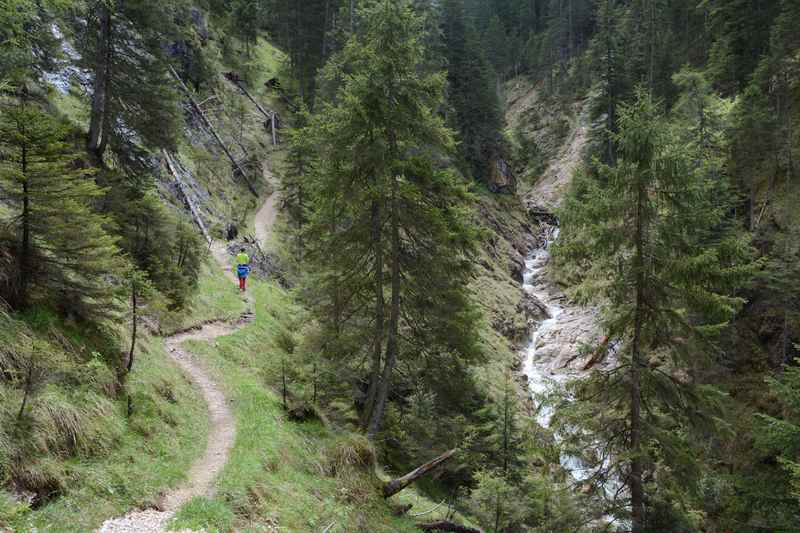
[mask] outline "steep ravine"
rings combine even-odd
[[[522,370],[533,400],[535,417],[541,426],[550,427],[554,410],[547,402],[548,395],[569,381],[586,375],[593,363],[592,352],[585,347],[596,346],[600,340],[596,309],[578,305],[568,299],[549,275],[550,249],[560,234],[556,212],[568,190],[573,175],[582,163],[588,136],[587,116],[585,110],[579,110],[570,133],[543,174],[530,189],[521,194],[531,217],[537,222],[534,247],[526,259],[523,275],[523,306],[529,319],[530,329],[529,341],[522,351]],[[585,467],[577,457],[563,456],[560,463],[578,481],[586,478]],[[612,363],[606,359],[597,364],[602,367]]]

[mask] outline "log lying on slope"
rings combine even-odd
[[[268,111],[246,90],[238,76],[233,75],[230,73],[225,75],[225,78],[235,85],[255,106],[262,115],[269,121],[271,129],[272,139],[273,146],[277,145],[276,121],[277,113],[274,111]]]
[[[438,467],[452,457],[456,452],[455,448],[443,454],[429,462],[422,465],[411,472],[399,478],[390,481],[384,485],[383,490],[384,498],[388,498],[401,491],[409,485]]]
[[[239,173],[253,195],[258,197],[258,193],[248,178],[247,174],[238,161],[234,157],[217,132],[213,125],[192,95],[189,89],[172,66],[169,66],[169,70],[178,83],[194,109],[208,129],[233,166]]]
[[[190,195],[188,194],[186,186],[183,182],[176,168],[176,166],[169,154],[166,150],[162,150],[163,155],[168,169],[173,177],[179,194],[181,195],[184,202],[189,209],[193,219],[201,231],[206,241],[210,245],[212,240],[198,208],[192,200]]]
[[[439,521],[430,523],[417,525],[418,528],[424,531],[441,531],[461,533],[482,533],[481,530],[465,526],[448,521]]]

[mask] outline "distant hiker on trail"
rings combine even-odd
[[[240,252],[237,256],[237,273],[239,281],[239,288],[242,293],[246,290],[246,283],[247,277],[250,271],[249,260],[250,262],[249,256],[245,253],[245,249],[241,248]]]

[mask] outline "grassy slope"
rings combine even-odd
[[[69,459],[63,465],[68,473],[69,489],[63,497],[35,511],[9,504],[0,492],[0,527],[7,525],[19,531],[30,531],[33,526],[46,531],[87,531],[99,525],[103,520],[155,502],[161,492],[180,483],[184,479],[188,468],[204,449],[208,420],[203,399],[166,355],[163,338],[146,336],[141,344],[130,382],[135,410],[112,452],[104,457]],[[186,311],[163,322],[161,327],[167,331],[182,329],[200,321],[237,318],[244,307],[241,299],[215,265],[207,263],[204,267],[197,294]],[[119,400],[117,408],[119,418],[124,416],[124,400]]]
[[[255,281],[252,288],[257,302],[255,321],[240,331],[211,343],[189,342],[190,349],[205,361],[223,384],[232,403],[237,422],[237,438],[231,457],[218,482],[219,491],[213,499],[197,498],[186,505],[175,520],[175,526],[199,528],[204,527],[210,531],[271,531],[278,527],[283,531],[307,531],[321,529],[335,521],[336,525],[331,531],[416,532],[411,519],[394,517],[379,494],[377,479],[368,468],[346,468],[333,475],[330,466],[336,463],[341,450],[356,450],[363,445],[359,437],[327,427],[321,422],[294,423],[288,420],[281,405],[281,397],[270,385],[277,384],[282,355],[279,338],[283,329],[291,326],[298,312],[289,294],[270,283]],[[396,502],[416,503],[415,509],[424,509],[435,505],[408,489]],[[436,512],[425,519],[437,519]]]
[[[203,265],[197,291],[194,297],[186,308],[177,313],[167,315],[161,319],[161,329],[164,334],[170,334],[193,326],[202,323],[214,320],[236,320],[244,310],[244,304],[239,294],[232,290],[230,281],[223,276],[213,259],[209,257]]]
[[[516,345],[527,338],[528,327],[524,316],[517,310],[522,298],[521,283],[513,277],[511,259],[514,255],[527,253],[532,230],[523,206],[516,195],[498,195],[479,191],[477,207],[478,220],[487,235],[478,260],[476,276],[470,287],[483,311],[489,327],[484,328],[484,339],[489,351],[489,363],[477,371],[488,389],[494,391],[502,386],[507,369],[514,367],[519,363],[519,352]],[[500,331],[516,332],[516,335],[504,335]]]
[[[130,509],[154,503],[163,488],[174,486],[184,479],[187,468],[202,451],[207,429],[207,418],[202,398],[167,358],[162,338],[152,338],[144,342],[129,382],[135,409],[114,449],[107,456],[67,459],[63,465],[68,478],[66,495],[33,512],[17,506],[14,517],[6,524],[18,531],[31,531],[34,527],[44,531],[88,531],[100,525],[106,518],[126,512]],[[117,417],[124,418],[124,403],[121,399],[117,404]],[[2,514],[4,505],[0,502],[0,526],[4,521]]]

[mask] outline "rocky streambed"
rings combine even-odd
[[[527,258],[523,275],[523,305],[530,327],[530,340],[522,351],[522,370],[532,397],[537,421],[542,427],[549,428],[556,413],[547,401],[549,396],[564,386],[568,381],[585,377],[592,368],[608,368],[614,365],[611,359],[596,361],[594,349],[602,343],[597,308],[583,307],[570,302],[559,287],[549,279],[547,270],[550,260],[550,249],[559,234],[558,221],[551,217],[546,221],[540,221],[541,234],[536,246]],[[578,482],[587,479],[593,472],[577,457],[565,454],[561,458],[561,465]],[[554,437],[558,442],[559,436],[555,433]]]

